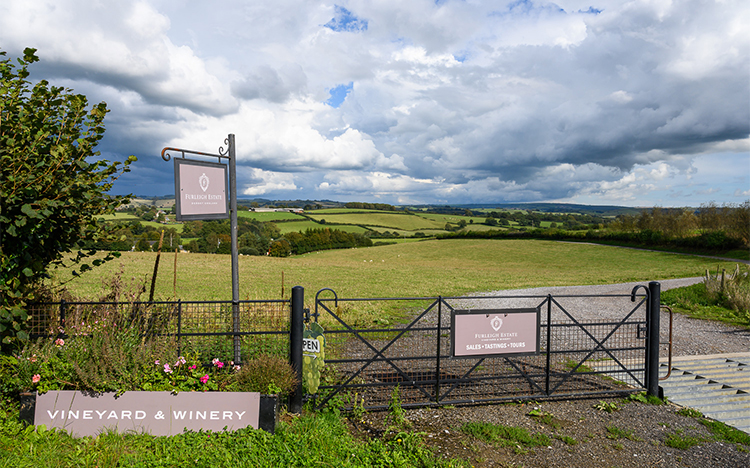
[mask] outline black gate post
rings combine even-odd
[[[646,355],[646,379],[647,395],[660,397],[659,386],[659,358],[660,336],[660,282],[649,282],[649,294],[647,306],[647,332]]]
[[[302,409],[303,391],[302,379],[303,363],[303,343],[304,321],[303,311],[304,305],[304,288],[300,286],[296,286],[292,288],[291,303],[290,344],[290,348],[289,362],[297,377],[297,384],[289,399],[289,408],[291,413],[300,413]]]

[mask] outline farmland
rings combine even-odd
[[[526,287],[598,284],[700,276],[708,269],[724,268],[733,269],[735,264],[692,256],[625,249],[609,246],[530,240],[431,240],[367,248],[326,251],[284,258],[261,256],[240,256],[240,299],[270,299],[280,297],[284,277],[284,296],[288,297],[291,286],[300,285],[306,288],[308,296],[322,288],[331,287],[342,297],[366,297],[459,295],[473,292]],[[176,297],[185,300],[227,300],[231,298],[230,255],[192,254],[162,254],[156,290],[156,298],[167,299],[176,296],[173,290],[175,255],[177,264]],[[124,252],[122,257],[72,280],[68,270],[55,270],[56,280],[69,281],[66,286],[76,297],[95,299],[102,293],[102,281],[118,274],[126,284],[150,280],[156,254],[152,252]]]

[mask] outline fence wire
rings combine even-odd
[[[287,359],[289,351],[289,336],[290,302],[286,300],[253,301],[239,301],[239,328],[234,330],[233,303],[228,301],[206,302],[134,302],[130,303],[98,302],[61,302],[32,304],[27,310],[31,317],[30,334],[32,339],[45,339],[61,337],[74,337],[95,333],[111,333],[115,328],[121,326],[135,328],[144,336],[166,336],[173,337],[180,353],[193,352],[208,360],[216,357],[230,361],[233,356],[233,340],[236,335],[240,337],[242,361],[265,355],[273,355]]]

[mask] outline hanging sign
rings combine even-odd
[[[325,363],[325,341],[324,330],[317,322],[313,322],[308,329],[304,330],[303,335],[303,382],[307,389],[307,393],[312,394],[316,394],[320,383],[321,372]]]
[[[227,192],[227,168],[225,164],[200,161],[181,158],[174,158],[176,206],[176,220],[195,220],[228,219],[229,215]]]
[[[530,355],[539,353],[540,321],[539,308],[527,308],[525,309],[478,310],[454,310],[451,317],[451,355],[456,358],[483,357],[494,357],[508,355]]]

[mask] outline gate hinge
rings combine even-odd
[[[645,324],[639,324],[637,327],[637,338],[640,339],[646,339],[648,334],[648,326]]]

